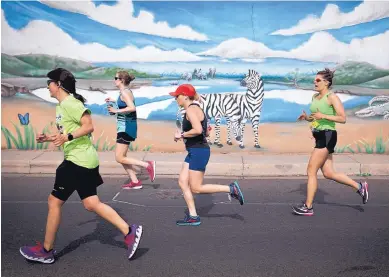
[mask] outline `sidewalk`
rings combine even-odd
[[[215,154],[211,155],[210,161],[207,165],[206,177],[223,177],[248,178],[270,176],[306,176],[306,169],[309,159],[309,155],[286,154],[274,155],[248,155],[243,153]],[[63,160],[63,152],[49,151],[31,151],[9,150],[1,150],[1,159],[2,173],[45,174],[54,174],[57,167]],[[334,154],[335,169],[348,175],[355,175],[366,174],[374,176],[389,176],[389,155],[359,154]],[[187,153],[159,153],[137,152],[128,152],[132,157],[144,160],[156,160],[156,176],[177,177],[179,173],[186,154]],[[113,152],[99,152],[100,162],[100,173],[103,175],[126,175],[123,167],[116,162]]]

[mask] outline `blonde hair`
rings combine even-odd
[[[118,71],[117,74],[122,81],[123,79],[124,85],[129,85],[131,81],[133,81],[135,78],[135,76],[131,74],[131,75],[126,71]]]
[[[189,97],[190,100],[199,101],[201,101],[201,99],[198,93],[196,92],[197,93],[193,96]]]

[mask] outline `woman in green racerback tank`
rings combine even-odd
[[[307,170],[308,179],[307,188],[307,196],[306,201],[299,205],[293,207],[294,213],[300,215],[313,215],[313,209],[312,205],[317,189],[317,173],[320,168],[325,178],[330,179],[342,184],[347,185],[355,189],[362,198],[363,203],[366,204],[368,200],[368,184],[364,182],[357,183],[346,175],[335,171],[333,165],[333,155],[337,141],[336,123],[346,124],[346,117],[343,105],[338,96],[330,90],[332,84],[332,80],[334,76],[333,72],[327,69],[318,72],[314,81],[315,89],[318,93],[314,94],[312,98],[312,102],[310,106],[311,115],[309,116],[303,111],[297,120],[305,120],[309,122],[315,142],[315,147],[310,158]]]

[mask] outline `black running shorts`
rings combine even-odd
[[[317,131],[319,130],[313,130],[313,136],[315,139],[315,148],[320,148],[318,149],[327,148],[329,153],[330,154],[334,153],[336,144],[337,144],[337,131],[333,130],[323,130]]]
[[[118,134],[117,132],[117,137],[116,141],[117,143],[129,145],[132,141],[136,141],[134,140],[136,139],[124,132],[119,132]]]
[[[99,173],[99,165],[95,168],[91,169],[79,166],[70,161],[64,160],[58,167],[56,171],[55,183],[53,190],[51,194],[62,201],[66,201],[72,195],[74,191],[77,191],[81,200],[91,196],[97,195],[97,187],[103,183],[102,177]]]

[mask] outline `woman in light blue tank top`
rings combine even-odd
[[[125,71],[118,71],[115,77],[115,86],[119,88],[120,92],[117,101],[111,98],[107,98],[106,102],[117,102],[117,110],[112,105],[108,105],[109,114],[116,114],[117,118],[117,134],[115,156],[117,162],[121,164],[127,172],[130,178],[131,182],[122,186],[123,189],[138,189],[142,188],[141,180],[139,181],[135,173],[133,166],[138,166],[146,168],[149,174],[151,181],[153,182],[155,178],[155,161],[143,161],[133,158],[127,157],[127,153],[131,142],[137,138],[137,116],[134,96],[132,92],[129,88],[130,82],[134,80],[134,76],[130,75]]]

